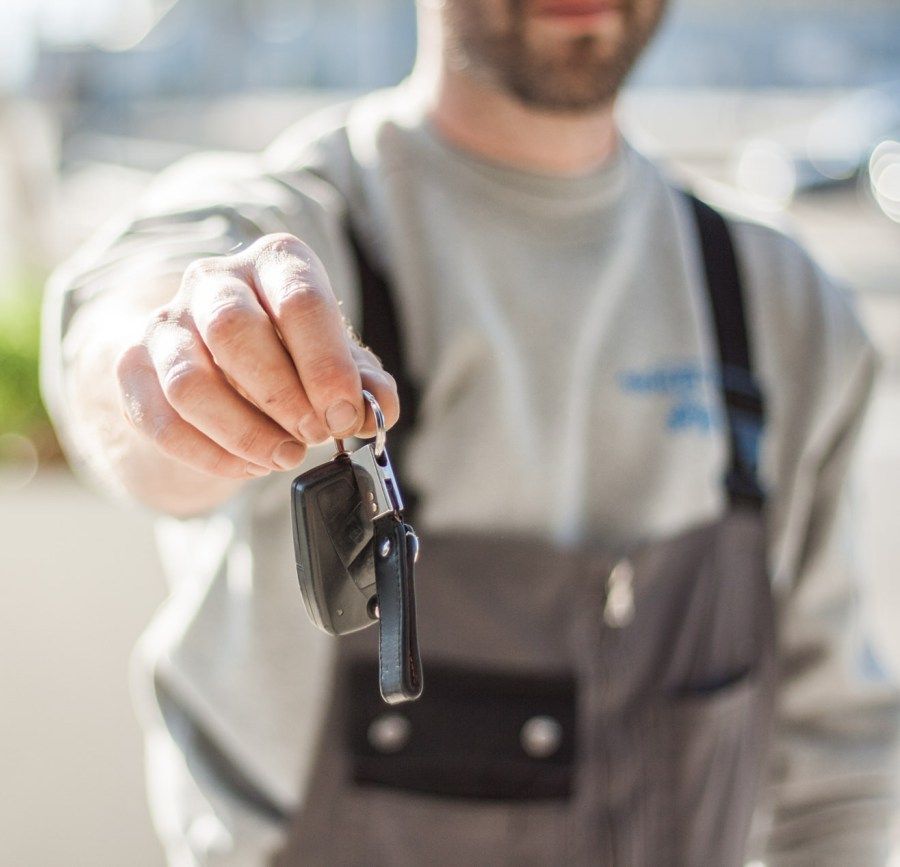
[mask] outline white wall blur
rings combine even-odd
[[[128,692],[127,671],[130,650],[164,593],[146,516],[114,506],[78,486],[67,471],[44,470],[19,491],[9,474],[0,474],[0,773],[0,864],[17,867],[162,867],[163,857],[151,826],[144,796],[141,743]]]

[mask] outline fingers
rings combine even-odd
[[[223,271],[216,279],[201,282],[194,293],[193,316],[196,327],[215,363],[251,402],[293,436],[300,435],[307,443],[320,442],[328,437],[328,432],[318,419],[292,361],[267,314],[250,286],[232,273]]]
[[[398,421],[400,409],[396,383],[393,377],[382,368],[379,362],[372,352],[362,347],[353,346],[352,353],[361,377],[362,387],[371,392],[377,401],[384,416],[386,428],[390,428]],[[374,415],[367,401],[365,422],[357,434],[363,437],[373,437],[376,433]]]
[[[242,479],[266,475],[270,472],[268,468],[251,463],[230,453],[199,432],[179,416],[167,401],[160,386],[156,372],[145,347],[137,344],[122,355],[117,365],[117,373],[125,418],[135,429],[149,440],[162,452],[199,471],[226,478]]]
[[[372,353],[352,341],[321,262],[306,245],[289,235],[268,236],[236,256],[197,260],[186,271],[177,298],[154,314],[141,341],[124,352],[117,367],[125,417],[163,452],[201,471],[236,479],[296,467],[306,454],[306,443],[320,442],[330,437],[375,436],[374,417],[362,395],[363,387],[372,392],[382,408],[388,428],[396,422],[399,412],[396,384]]]
[[[176,322],[168,315],[162,313],[144,342],[162,392],[171,409],[183,420],[221,448],[247,462],[270,469],[289,469],[297,466],[305,455],[306,446],[290,436],[278,424],[239,394],[228,382],[222,372],[215,364],[187,316]]]
[[[252,279],[262,305],[273,321],[290,355],[317,418],[333,436],[346,437],[357,433],[365,420],[365,411],[361,393],[362,381],[352,353],[338,305],[322,263],[304,243],[289,235],[271,235],[263,238],[246,251],[252,270]]]

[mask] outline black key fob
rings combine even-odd
[[[404,520],[402,499],[386,448],[383,417],[374,396],[364,392],[374,411],[378,433],[375,441],[349,454],[338,440],[338,454],[329,462],[301,474],[293,481],[291,498],[296,565],[301,592],[309,616],[318,627],[333,635],[347,634],[378,622],[380,685],[383,698],[390,703],[418,699],[423,687],[417,639],[414,590],[414,566],[418,553],[418,540],[412,527]]]
[[[367,473],[351,461],[347,452],[341,452],[329,462],[314,468],[296,478],[292,486],[293,528],[297,569],[302,596],[309,616],[318,627],[333,635],[347,634],[373,624],[377,619],[375,612],[376,598],[373,539],[373,513],[366,505],[374,486]]]

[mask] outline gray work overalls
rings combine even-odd
[[[291,821],[288,840],[275,864],[417,867],[424,865],[692,865],[698,867],[740,865],[769,742],[776,670],[775,633],[757,455],[763,417],[761,396],[751,370],[739,272],[726,224],[719,215],[692,199],[719,348],[722,391],[732,453],[726,484],[730,505],[721,519],[623,553],[605,551],[601,541],[566,550],[539,540],[496,534],[424,534],[416,586],[425,689],[419,702],[390,708],[378,698],[374,640],[368,630],[340,639],[333,695],[303,808]],[[411,407],[395,321],[385,286],[362,261],[365,338],[400,380],[405,408]]]

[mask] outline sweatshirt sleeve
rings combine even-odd
[[[756,299],[755,328],[764,334],[757,345],[767,394],[774,395],[771,420],[780,441],[780,453],[768,455],[772,497],[770,524],[774,539],[773,570],[778,601],[781,678],[773,754],[754,850],[767,867],[832,867],[886,865],[898,803],[900,724],[900,692],[879,666],[862,613],[865,594],[873,592],[854,549],[855,521],[848,484],[852,460],[879,366],[876,354],[843,293],[791,242],[780,238],[773,268],[765,277],[767,298]],[[759,234],[748,245],[773,243]]]
[[[356,321],[355,285],[342,232],[344,202],[336,189],[313,173],[298,170],[280,174],[267,171],[261,158],[243,154],[209,153],[187,157],[161,174],[134,205],[113,219],[94,238],[52,275],[45,293],[42,342],[41,377],[44,400],[73,468],[106,490],[118,494],[110,468],[103,466],[103,456],[84,445],[92,435],[91,420],[80,418],[76,404],[70,399],[68,373],[73,359],[94,328],[78,328],[81,315],[103,305],[130,302],[135,284],[172,286],[174,292],[187,265],[195,259],[233,253],[268,233],[287,232],[299,237],[312,247],[322,260],[350,321]]]
[[[898,806],[898,728],[900,713],[897,690],[880,671],[861,616],[861,596],[866,589],[854,564],[851,534],[852,520],[843,484],[873,379],[873,358],[867,353],[859,359],[848,393],[846,410],[820,465],[797,579],[783,600],[780,627],[782,662],[782,684],[772,768],[772,825],[766,862],[769,867],[806,864],[827,865],[885,865],[890,845],[889,832]]]

